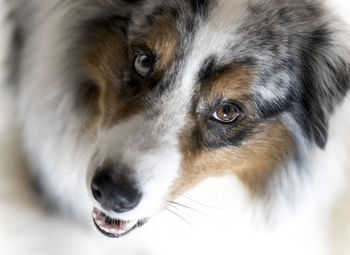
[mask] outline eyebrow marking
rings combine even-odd
[[[191,0],[190,3],[192,9],[194,14],[200,15],[201,16],[205,18],[208,14],[209,8],[210,3],[211,5],[211,1],[209,0]]]
[[[200,83],[204,84],[210,82],[216,73],[217,61],[217,57],[212,55],[213,56],[210,56],[206,59],[204,61],[198,73],[198,79]]]

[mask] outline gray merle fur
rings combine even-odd
[[[327,141],[329,117],[334,109],[343,99],[349,89],[350,78],[350,67],[349,60],[332,51],[336,48],[334,39],[335,35],[328,22],[328,17],[317,1],[293,0],[286,1],[274,0],[258,1],[247,1],[246,16],[241,22],[237,31],[242,39],[227,46],[232,65],[238,63],[253,69],[257,77],[252,98],[257,106],[259,118],[264,119],[281,119],[282,114],[286,113],[294,118],[307,138],[321,148],[325,147]],[[161,16],[175,21],[179,34],[180,45],[173,64],[165,76],[155,80],[151,87],[156,88],[160,97],[173,87],[181,68],[181,62],[191,50],[192,39],[199,25],[209,18],[216,3],[216,0],[164,1],[140,0],[132,0],[114,1],[112,5],[100,0],[90,4],[100,10],[98,16],[86,21],[80,32],[83,39],[100,26],[108,26],[112,24],[120,28],[126,40],[130,41],[134,38],[147,33],[148,29]],[[32,5],[28,2],[16,0],[15,5],[24,5],[19,13],[12,13],[9,18],[14,25],[11,48],[9,56],[10,70],[9,74],[10,80],[14,83],[20,75],[20,64],[22,60],[22,50],[26,42],[26,37],[30,30],[26,28],[26,17],[33,12]],[[211,56],[203,63],[197,76],[200,83],[208,83],[215,74],[221,70],[220,56]],[[239,144],[239,140],[244,140],[246,136],[242,135],[221,141],[220,135],[216,135],[216,140],[212,143],[227,146]],[[275,94],[274,98],[266,98],[262,90],[271,91]]]

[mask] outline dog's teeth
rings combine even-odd
[[[125,228],[130,228],[137,224],[138,221],[136,220],[132,221],[128,221],[125,226],[127,227]]]
[[[109,233],[111,232],[111,229],[107,227],[101,227],[102,230]]]
[[[99,209],[95,209],[92,213],[94,220],[96,224],[100,229],[101,230],[110,235],[120,236],[132,230],[133,228],[138,226],[138,220],[132,220],[126,221],[115,218],[113,218],[98,210]]]
[[[122,228],[117,231],[118,234],[122,234],[126,232],[128,230],[126,229]]]
[[[107,225],[111,225],[113,221],[111,218],[107,217],[106,220],[105,220]]]

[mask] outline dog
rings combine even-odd
[[[179,1],[139,0],[135,1],[119,0],[32,1],[10,0],[5,3],[9,10],[8,21],[13,25],[8,61],[7,88],[14,91],[16,108],[24,151],[34,181],[43,201],[65,214],[82,222],[92,222],[100,232],[109,237],[123,238],[128,233],[140,231],[149,220],[149,226],[159,212],[177,203],[176,199],[207,180],[224,177],[234,178],[238,193],[231,201],[244,197],[246,202],[255,205],[254,210],[263,212],[262,218],[269,222],[282,216],[285,208],[298,208],[312,181],[324,189],[314,196],[315,201],[333,201],[336,187],[342,183],[347,150],[343,139],[347,129],[341,124],[349,121],[350,55],[347,32],[341,22],[320,0],[199,0]],[[329,180],[329,187],[323,186]]]

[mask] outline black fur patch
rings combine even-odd
[[[205,149],[215,149],[223,147],[232,147],[230,146],[238,147],[252,135],[254,131],[254,125],[251,123],[244,127],[240,127],[239,125],[232,124],[225,126],[225,124],[212,123],[216,121],[206,120],[205,123],[197,124],[192,133],[192,140],[191,138],[193,148],[196,152]]]
[[[127,34],[127,26],[129,25],[130,21],[130,17],[126,16],[112,15],[114,16],[108,16],[92,19],[84,23],[81,27],[82,33],[81,33],[83,38],[86,38],[94,36],[94,34],[99,34],[101,30],[111,29],[116,31],[116,33],[121,32],[126,38]]]
[[[23,49],[25,42],[25,34],[22,28],[17,22],[16,18],[16,14],[17,13],[13,12],[7,17],[7,22],[13,23],[14,27],[11,34],[10,43],[10,51],[8,55],[7,56],[7,63],[9,67],[9,72],[7,77],[8,81],[8,83],[12,85],[17,83],[20,75],[20,61],[23,50]]]
[[[207,58],[202,65],[198,74],[198,79],[200,83],[206,83],[210,81],[212,79],[216,72],[215,72],[217,64],[217,59],[215,56],[211,56]]]
[[[215,149],[223,147],[233,146],[237,147],[241,145],[243,141],[247,140],[252,133],[253,129],[251,126],[250,128],[248,128],[242,129],[237,131],[232,134],[223,129],[219,129],[214,132],[209,136],[204,137],[204,143],[203,143],[206,148]]]
[[[121,0],[124,2],[128,4],[139,4],[145,0]]]
[[[20,27],[16,27],[13,32],[11,40],[11,52],[9,60],[10,69],[9,80],[11,84],[16,84],[18,80],[18,78],[20,71],[20,60],[24,44],[24,34],[21,28]]]
[[[215,77],[216,76],[237,65],[243,68],[247,67],[251,68],[253,67],[255,62],[252,58],[248,58],[236,59],[230,63],[226,64],[223,65],[218,62],[218,58],[216,56],[212,55],[203,61],[203,63],[197,75],[199,83],[200,81],[201,85],[204,85],[210,83]]]
[[[304,108],[306,120],[303,122],[308,124],[305,128],[306,132],[311,135],[315,142],[319,147],[324,148],[326,144],[328,135],[328,116],[333,112],[335,105],[341,102],[349,88],[350,70],[349,65],[346,65],[344,60],[335,59],[330,61],[327,57],[323,55],[327,48],[331,46],[332,42],[332,32],[325,27],[322,27],[312,32],[309,37],[308,43],[304,46],[302,54],[303,58],[303,70],[301,80],[303,93],[302,104]],[[326,75],[326,79],[321,78]],[[322,66],[318,66],[321,62]]]
[[[209,6],[211,1],[209,0],[190,0],[190,3],[193,13],[202,17],[207,17],[209,9]]]

